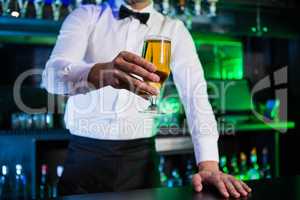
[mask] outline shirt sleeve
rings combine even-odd
[[[194,149],[197,164],[204,161],[219,161],[218,146],[218,137],[219,137],[216,120],[211,106],[208,99],[207,86],[204,76],[203,69],[199,59],[197,53],[192,37],[181,21],[177,24],[176,33],[173,38],[172,45],[173,50],[172,55],[172,64],[171,64],[174,81],[184,106],[188,122],[189,129],[191,133]]]
[[[82,6],[71,13],[65,20],[62,26],[54,48],[43,72],[42,79],[42,87],[46,88],[49,93],[75,95],[73,94],[84,93],[90,89],[87,82],[87,77],[90,70],[95,63],[86,62],[84,59],[91,30],[91,24],[93,20],[93,12],[90,6]]]

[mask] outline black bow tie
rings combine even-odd
[[[122,5],[120,8],[119,13],[119,19],[123,19],[127,17],[131,16],[139,20],[141,23],[146,24],[150,16],[150,14],[148,13],[143,13],[135,12]]]

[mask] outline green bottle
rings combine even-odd
[[[262,162],[261,177],[268,179],[272,178],[271,167],[269,161],[268,154],[268,150],[265,146],[265,148],[263,148],[262,153]]]
[[[227,165],[227,157],[225,156],[221,156],[220,161],[220,167],[223,172],[227,174],[229,173],[229,171]]]
[[[248,172],[248,176],[250,179],[251,180],[255,180],[260,179],[260,171],[259,166],[257,162],[257,153],[256,148],[253,148],[251,151],[250,160],[251,166]]]
[[[239,177],[240,173],[240,172],[238,164],[238,160],[236,155],[233,155],[231,159],[231,164],[230,162],[231,168],[231,174],[237,178],[241,178]]]
[[[240,172],[239,179],[242,180],[249,180],[248,173],[247,158],[246,154],[243,152],[241,152],[240,155]]]

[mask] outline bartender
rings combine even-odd
[[[75,10],[67,17],[62,26],[55,46],[43,72],[43,85],[49,93],[69,96],[65,112],[65,125],[72,135],[68,149],[68,153],[64,166],[64,172],[59,184],[59,194],[66,195],[134,190],[159,186],[158,157],[156,153],[154,139],[155,135],[153,131],[154,119],[141,112],[149,106],[149,102],[143,94],[157,95],[158,91],[143,80],[158,82],[161,78],[155,74],[155,66],[141,57],[144,39],[149,35],[160,35],[170,38],[172,43],[171,60],[171,71],[181,99],[184,105],[193,143],[198,172],[193,176],[192,183],[195,191],[199,192],[208,185],[215,186],[224,197],[234,197],[247,196],[251,190],[246,184],[230,175],[220,172],[218,165],[218,134],[216,121],[210,104],[208,100],[203,70],[200,62],[191,36],[181,21],[164,16],[155,10],[151,0],[125,0],[125,2],[111,0],[100,5],[85,5]]]

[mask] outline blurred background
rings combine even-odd
[[[220,135],[219,143],[220,153],[220,167],[224,172],[232,174],[242,180],[265,179],[300,174],[300,166],[298,158],[300,136],[299,131],[299,106],[300,90],[299,86],[300,64],[300,27],[298,23],[300,3],[296,0],[154,0],[155,8],[165,15],[181,19],[192,34],[208,83],[208,92],[218,123]],[[4,198],[7,193],[17,198],[55,198],[57,194],[57,182],[63,171],[63,164],[70,135],[63,124],[63,113],[67,96],[48,95],[41,86],[41,75],[25,76],[29,69],[39,72],[43,69],[52,49],[63,20],[71,11],[82,4],[101,4],[106,0],[0,0],[0,132],[0,198]],[[160,102],[160,108],[168,114],[156,119],[156,129],[158,133],[156,148],[160,155],[160,164],[161,182],[164,187],[173,187],[187,185],[196,169],[192,145],[183,108],[171,76],[164,87],[164,95]],[[22,111],[15,103],[20,100],[29,108],[46,108],[32,113]],[[19,96],[13,96],[14,83],[17,79],[22,82]]]

